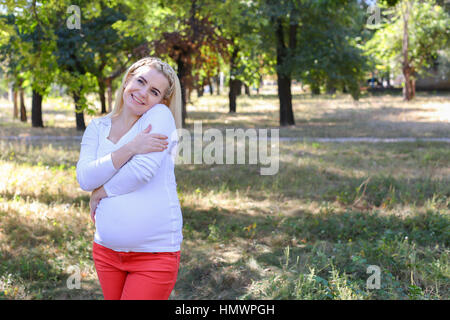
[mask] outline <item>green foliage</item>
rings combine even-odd
[[[428,0],[426,1],[411,1],[411,9],[409,23],[409,44],[408,57],[411,65],[417,74],[422,75],[426,74],[427,70],[438,58],[440,50],[443,50],[442,55],[449,51],[450,39],[450,16],[435,0]],[[380,70],[391,70],[397,73],[401,73],[403,60],[402,54],[403,28],[403,19],[400,7],[400,3],[394,8],[392,20],[381,24],[371,40],[366,43],[365,47],[366,53],[372,60],[374,67]]]
[[[56,55],[59,67],[64,73],[60,78],[68,87],[70,92],[78,92],[81,98],[80,103],[83,109],[88,107],[84,95],[97,90],[94,77],[105,79],[108,73],[126,60],[122,57],[144,40],[140,34],[133,36],[127,35],[122,22],[128,20],[126,15],[131,9],[124,4],[112,4],[102,1],[94,3],[87,1],[81,5],[82,16],[81,29],[69,29],[64,26],[60,27],[55,27],[54,31],[57,38],[57,48]]]
[[[49,24],[56,18],[51,16],[53,1],[49,1],[38,5],[34,3],[25,2],[21,3],[7,3],[5,7],[6,14],[2,16],[2,20],[11,27],[7,29],[10,46],[0,50],[7,54],[1,57],[9,62],[9,70],[12,79],[17,81],[22,87],[31,86],[33,90],[38,92],[42,95],[46,95],[49,91],[50,85],[55,79],[58,69],[54,53],[56,49],[55,39]]]
[[[84,109],[89,107],[84,96],[88,93],[97,91],[97,86],[93,77],[104,78],[128,61],[133,49],[143,42],[146,33],[137,28],[131,28],[132,23],[142,27],[143,17],[137,2],[125,1],[47,1],[39,5],[27,3],[7,3],[7,14],[3,15],[0,20],[3,28],[0,44],[0,59],[8,61],[7,70],[13,78],[21,77],[26,82],[22,82],[22,86],[31,85],[33,89],[45,95],[50,89],[50,84],[56,80],[67,87],[70,94],[75,92],[80,96],[79,105]],[[69,29],[66,24],[69,14],[66,9],[73,4],[78,5],[81,10],[81,29]],[[128,21],[128,16],[133,18],[132,22]],[[130,34],[130,30],[134,30],[135,34]],[[95,112],[91,108],[88,112]]]
[[[271,18],[262,31],[269,36],[263,37],[272,61],[277,53],[273,50],[276,46],[273,31],[275,24],[281,21],[287,33],[283,35],[288,50],[283,64],[277,66],[277,70],[283,74],[291,75],[295,79],[310,85],[313,91],[320,92],[320,87],[325,87],[333,89],[347,89],[355,100],[359,98],[359,86],[367,67],[361,44],[360,33],[364,22],[364,17],[357,1],[285,1],[281,3],[273,1],[267,1],[263,12]],[[298,24],[298,30],[295,41],[297,46],[292,47],[288,32],[293,24]]]
[[[364,20],[360,10],[356,3],[350,1],[345,5],[331,4],[326,1],[311,7],[311,13],[305,18],[308,22],[303,29],[307,29],[302,34],[296,61],[296,65],[300,66],[296,76],[315,87],[326,85],[335,89],[346,87],[355,99],[359,99],[359,86],[366,69],[366,64],[360,44],[358,33]]]
[[[271,64],[265,65],[267,53],[265,52],[264,35],[260,32],[267,20],[261,13],[261,9],[256,2],[240,1],[233,1],[227,0],[223,5],[218,12],[217,19],[221,26],[220,31],[225,37],[229,38],[231,43],[228,48],[228,55],[231,56],[234,50],[238,50],[235,64],[230,72],[230,78],[240,80],[250,86],[259,87],[260,77],[264,74],[273,72]]]

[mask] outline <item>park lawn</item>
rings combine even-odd
[[[184,238],[180,271],[172,299],[403,299],[411,298],[449,299],[449,263],[449,146],[443,143],[345,144],[289,142],[280,145],[280,169],[276,176],[260,176],[258,165],[178,165],[176,169],[179,195],[184,216]],[[76,179],[77,144],[32,146],[2,141],[0,145],[0,197],[0,297],[10,299],[102,299],[91,256],[91,248],[94,229],[90,221],[88,208],[89,194],[79,189]],[[381,289],[366,290],[368,265],[378,265],[381,270]],[[72,273],[71,266],[77,267],[82,277],[81,290],[67,288],[67,281]]]
[[[184,219],[181,267],[171,299],[450,299],[449,241],[450,237],[449,195],[450,155],[448,144],[435,142],[381,143],[323,143],[298,141],[280,143],[279,172],[272,176],[260,176],[261,165],[180,164],[176,168],[178,191]],[[103,299],[91,256],[94,229],[89,216],[89,193],[82,191],[77,184],[75,168],[79,152],[79,141],[51,142],[45,140],[31,144],[0,140],[0,299]],[[366,272],[371,264],[380,267],[380,289],[368,289],[367,281],[371,274]],[[69,289],[67,283],[75,270],[79,270],[81,277],[81,289]]]

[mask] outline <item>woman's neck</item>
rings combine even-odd
[[[120,127],[125,128],[131,128],[134,124],[139,118],[138,116],[128,113],[126,109],[124,108],[121,113],[117,116],[115,118],[115,122],[119,124]]]

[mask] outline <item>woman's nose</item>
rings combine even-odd
[[[140,96],[142,99],[146,99],[147,97],[147,93],[148,95],[147,90],[147,88],[141,88],[139,91]]]

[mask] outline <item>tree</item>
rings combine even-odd
[[[401,72],[404,78],[403,91],[404,100],[408,101],[414,98],[415,94],[415,80],[417,76],[425,74],[426,70],[437,57],[438,51],[443,49],[448,50],[450,29],[449,24],[450,16],[437,1],[430,0],[424,1],[402,0],[400,1],[386,1],[380,4],[385,8],[391,7],[394,11],[392,22],[381,24],[371,40],[366,45],[367,50],[379,68],[388,66],[394,71]]]
[[[17,29],[14,25],[15,16],[9,13],[0,16],[1,35],[0,40],[0,59],[1,63],[0,66],[9,82],[12,82],[13,102],[13,118],[17,118],[19,113],[19,109],[17,101],[19,90],[20,100],[20,120],[26,123],[27,119],[23,96],[23,90],[22,86],[24,79],[23,71],[21,71],[21,64],[24,58],[19,49],[18,44],[19,38],[17,34]]]
[[[161,18],[165,25],[175,20],[175,26],[170,28],[166,27],[159,31],[158,37],[154,37],[153,41],[148,41],[148,52],[153,52],[152,47],[157,55],[164,57],[169,57],[177,64],[177,71],[181,86],[182,96],[182,125],[184,126],[187,115],[186,108],[186,88],[193,88],[194,83],[193,72],[195,67],[207,65],[210,58],[221,54],[225,54],[227,40],[217,32],[217,27],[212,23],[210,10],[217,5],[217,1],[209,0],[195,0],[191,1],[181,0],[171,0],[160,4],[166,10]]]
[[[278,90],[278,95],[280,103],[280,126],[293,125],[295,124],[292,106],[291,81],[292,77],[292,58],[297,46],[297,41],[300,19],[301,5],[301,1],[285,0],[281,1],[265,0],[260,3],[260,7],[262,11],[269,19],[269,23],[261,29],[263,34],[268,35],[268,42],[275,48],[276,62],[276,67]]]
[[[132,56],[132,51],[144,40],[140,33],[135,36],[128,35],[124,30],[126,20],[133,8],[127,6],[127,2],[121,3],[100,0],[98,1],[81,1],[82,15],[81,29],[70,29],[65,26],[56,25],[55,29],[57,48],[56,54],[61,72],[59,79],[67,86],[75,102],[76,124],[78,130],[85,130],[83,111],[85,110],[90,113],[96,112],[89,108],[86,97],[86,93],[98,91],[102,107],[102,112],[106,112],[105,88],[111,85],[111,81],[124,71],[124,67]],[[134,22],[139,24],[139,20]]]
[[[292,107],[291,81],[294,79],[309,84],[313,93],[320,93],[320,87],[325,86],[331,90],[340,87],[348,89],[354,98],[358,99],[360,90],[359,85],[365,70],[365,60],[358,36],[362,25],[362,17],[358,0],[324,0],[320,1],[306,0],[286,0],[282,1],[266,0],[261,0],[259,4],[262,16],[268,17],[268,21],[263,26],[260,31],[263,36],[264,49],[267,54],[268,64],[275,60],[275,69],[277,74],[278,90],[280,105],[280,126],[295,124]]]
[[[259,86],[259,81],[261,77],[262,62],[264,53],[261,49],[262,45],[262,37],[258,32],[265,18],[261,16],[256,3],[245,1],[231,1],[229,0],[217,5],[213,14],[214,22],[218,27],[218,31],[224,38],[228,40],[227,54],[222,57],[225,62],[229,64],[229,112],[232,113],[236,112],[236,99],[240,92],[243,83],[247,88],[252,85]]]
[[[9,62],[9,73],[17,80],[17,84],[21,87],[30,85],[32,90],[32,127],[43,127],[42,112],[42,99],[48,92],[49,87],[54,78],[56,70],[56,65],[53,53],[55,46],[52,38],[46,27],[48,20],[44,15],[39,16],[38,12],[45,12],[47,8],[43,4],[37,10],[36,5],[36,1],[23,3],[22,10],[18,10],[10,3],[7,4],[6,9],[8,14],[3,16],[3,22],[10,25],[9,31],[10,31],[9,43],[2,45],[3,59],[7,58]],[[23,87],[20,91],[21,111],[21,120],[26,121],[23,99]]]
[[[150,28],[144,29],[145,23],[142,13],[141,1],[124,1],[114,6],[108,5],[101,1],[99,4],[100,12],[92,26],[86,26],[93,30],[90,33],[91,37],[87,37],[85,41],[90,42],[90,47],[95,51],[94,64],[90,68],[90,72],[95,76],[98,87],[98,91],[101,104],[101,113],[107,113],[106,100],[106,93],[108,93],[108,109],[111,110],[113,80],[122,74],[126,69],[129,63],[133,58],[137,58],[140,55],[136,52],[145,40],[145,36]]]
[[[360,94],[360,85],[367,67],[363,51],[360,43],[362,26],[364,25],[364,17],[357,1],[340,1],[324,1],[316,2],[310,1],[304,2],[301,17],[302,26],[299,31],[299,43],[294,54],[291,65],[295,66],[293,74],[295,78],[310,85],[313,94],[320,94],[322,86],[326,88],[327,92],[333,92],[338,88],[348,91],[356,101]]]

